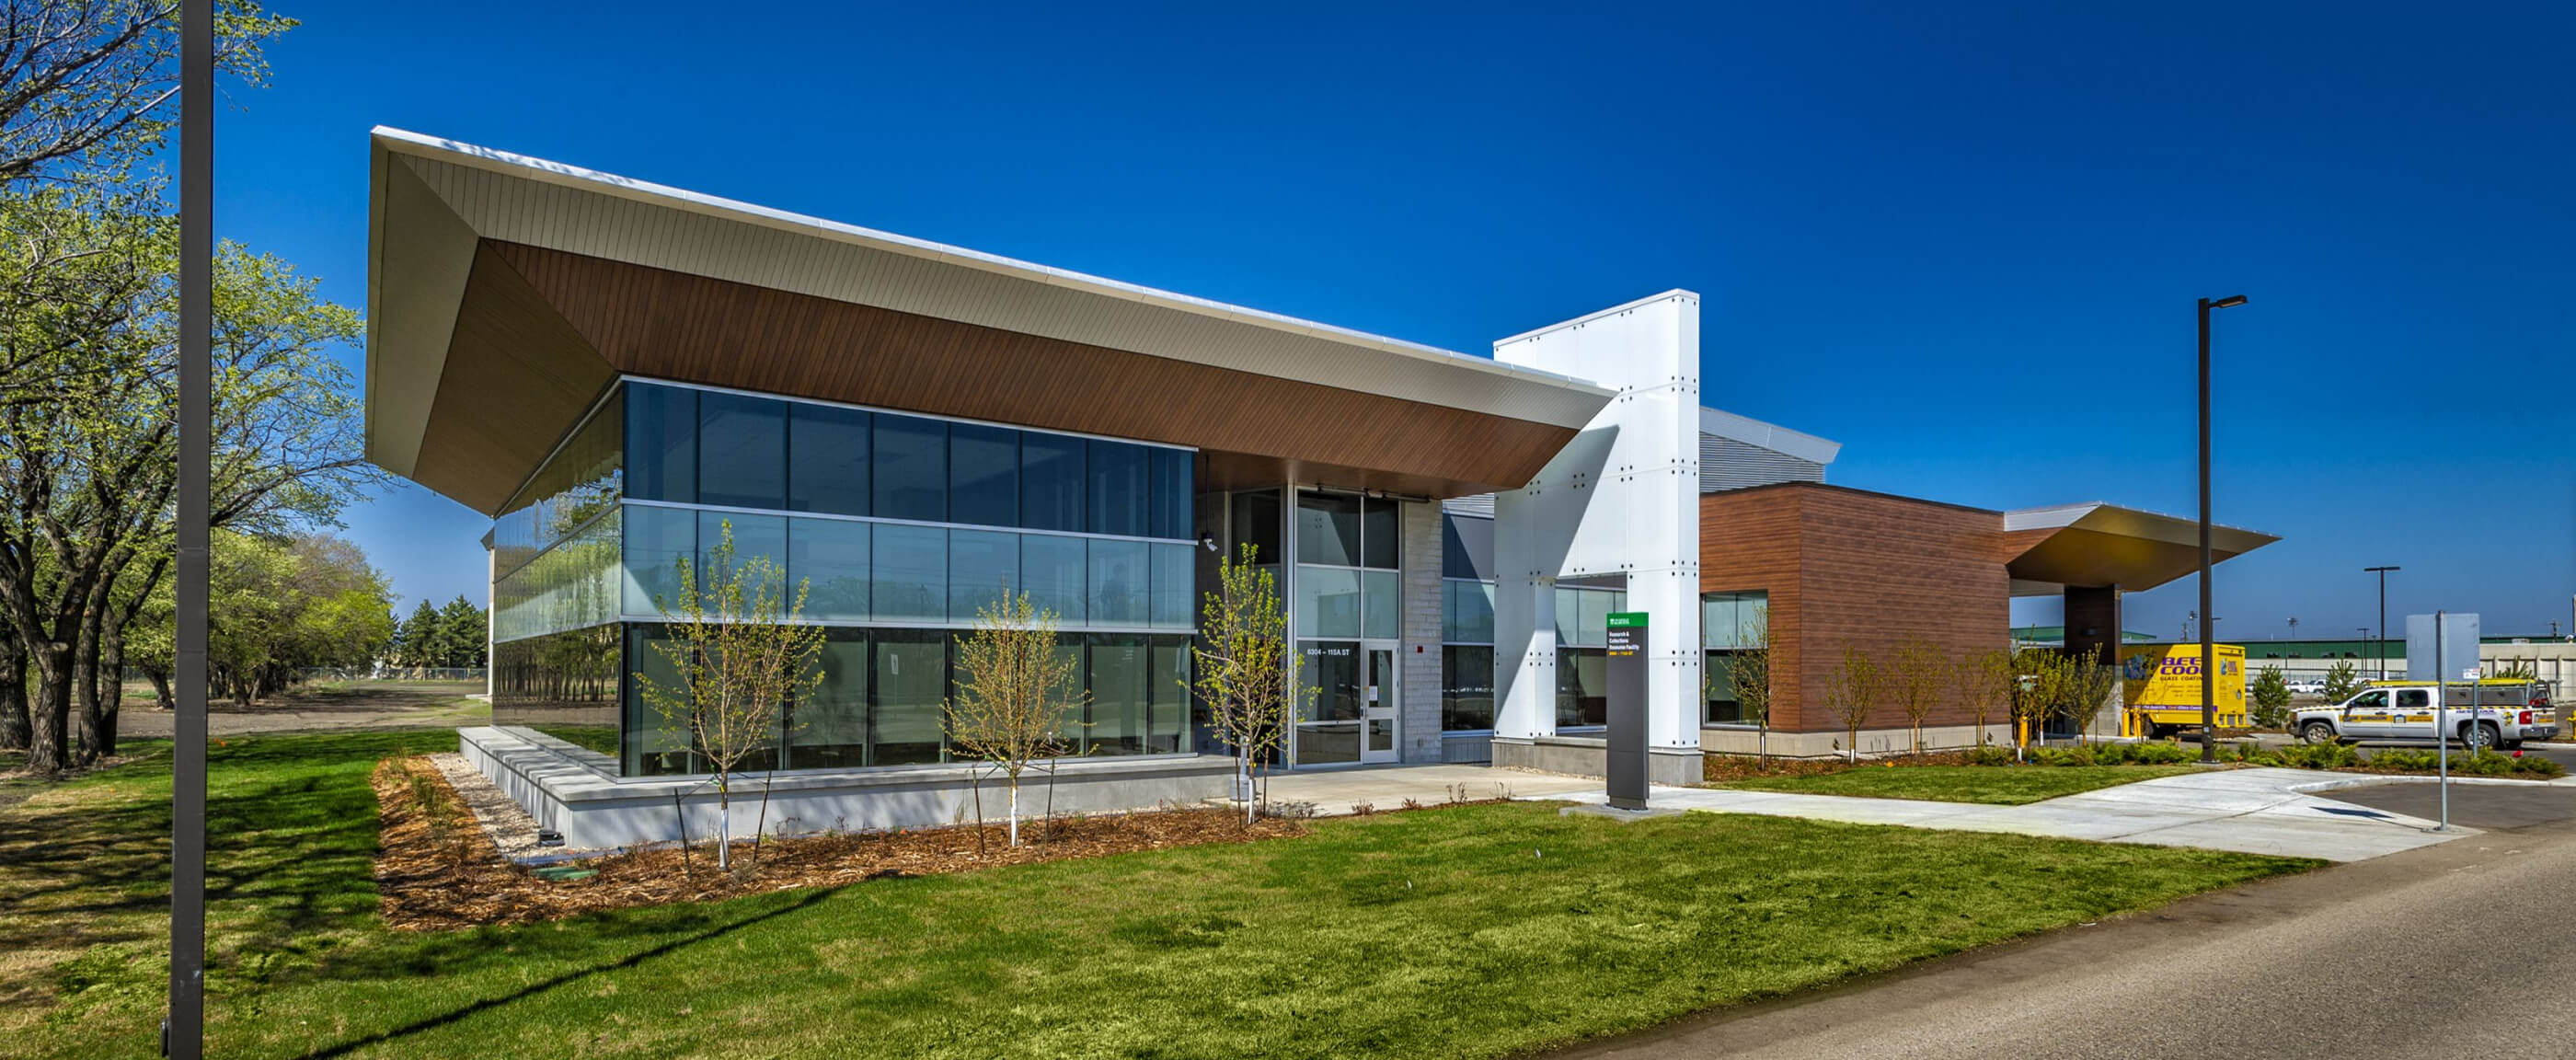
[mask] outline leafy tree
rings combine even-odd
[[[0,22],[0,120],[0,183],[44,172],[57,164],[85,162],[95,169],[118,170],[163,145],[177,103],[180,66],[179,3],[168,0],[12,0]],[[215,70],[250,86],[265,84],[267,73],[261,45],[297,23],[240,0],[221,0],[214,15]]]
[[[2266,666],[2259,670],[2249,692],[2253,703],[2253,722],[2264,728],[2279,728],[2287,723],[2292,696],[2287,680],[2279,668]]]
[[[1946,660],[1938,647],[1919,637],[1910,637],[1897,644],[1885,678],[1886,690],[1908,719],[1912,730],[1912,753],[1919,755],[1923,750],[1922,733],[1926,718],[1937,705],[1946,669]]]
[[[2003,706],[2017,676],[2010,653],[1999,648],[1958,659],[1951,664],[1949,676],[1954,693],[1970,714],[1979,746],[1985,744],[1988,719],[1998,707]]]
[[[957,659],[958,695],[947,702],[948,740],[960,757],[991,763],[1005,775],[1008,787],[1008,843],[1019,847],[1019,789],[1021,776],[1033,761],[1061,757],[1071,749],[1066,734],[1078,728],[1082,698],[1078,657],[1060,649],[1054,612],[1035,609],[1028,594],[1006,592],[1001,600],[980,609],[973,633],[960,644]]]
[[[0,387],[0,619],[33,664],[36,691],[29,703],[29,766],[45,772],[70,763],[70,724],[77,709],[82,761],[113,752],[113,698],[100,695],[102,661],[117,661],[123,633],[169,570],[175,473],[175,227],[134,200],[88,187],[0,187],[0,341],[0,372],[17,372],[22,385]],[[355,313],[316,298],[313,281],[268,258],[226,243],[216,261],[215,395],[211,519],[215,526],[272,535],[331,521],[343,504],[383,478],[364,461],[357,401],[347,370],[329,353],[360,333]]]
[[[226,532],[214,535],[210,557],[209,662],[214,682],[240,707],[288,686],[304,668],[358,665],[379,655],[392,634],[390,590],[353,544],[337,538],[306,536],[283,539]]]
[[[2321,693],[2322,700],[2329,703],[2340,703],[2359,693],[2365,687],[2356,665],[2349,658],[2335,661],[2329,668],[2325,676]]]
[[[1220,561],[1218,591],[1205,595],[1199,641],[1194,647],[1198,669],[1197,684],[1215,739],[1234,753],[1239,785],[1245,792],[1246,823],[1256,820],[1271,761],[1283,750],[1286,728],[1294,709],[1310,701],[1315,691],[1297,680],[1298,663],[1286,637],[1286,618],[1272,572],[1256,563],[1256,547],[1246,543],[1238,558]]]
[[[460,594],[438,611],[438,625],[440,648],[438,666],[454,668],[483,666],[488,642],[487,612]]]
[[[1884,692],[1884,678],[1877,663],[1868,651],[1856,645],[1846,643],[1843,648],[1840,661],[1830,676],[1825,689],[1829,710],[1842,722],[1846,737],[1846,761],[1857,761],[1857,733],[1865,724]]]
[[[2094,652],[2066,652],[2063,669],[2061,706],[2072,728],[2079,732],[2084,742],[2092,743],[2102,710],[2118,679],[2119,670],[2116,665],[2103,662]]]
[[[765,554],[737,562],[731,519],[726,519],[702,569],[685,556],[678,560],[676,596],[655,599],[670,636],[652,643],[674,676],[665,680],[639,670],[635,675],[643,699],[665,725],[684,731],[692,754],[707,764],[718,793],[719,821],[718,868],[730,871],[732,779],[758,754],[776,751],[785,729],[785,712],[812,693],[823,678],[817,664],[823,642],[823,627],[798,623],[807,594],[801,583],[790,597],[784,594],[785,572]]]
[[[2062,700],[2066,684],[2067,659],[2062,653],[2051,649],[2031,648],[2017,652],[2013,658],[2014,676],[2010,698],[2011,711],[2016,725],[2016,749],[2026,747],[2035,729],[2040,728]]]

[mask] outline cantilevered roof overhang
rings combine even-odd
[[[654,378],[1200,447],[1202,489],[1312,483],[1442,498],[1522,486],[1616,394],[1587,382],[1449,351],[698,194],[382,127],[372,133],[366,440],[370,460],[490,515],[498,512],[586,409],[621,375]]]
[[[2198,570],[2198,522],[2099,502],[2004,512],[2003,517],[2006,560],[2013,596],[2056,595],[2066,586],[2119,587],[2129,592],[2150,589]],[[2280,540],[2277,536],[2234,527],[2212,526],[2212,562],[2226,560]]]

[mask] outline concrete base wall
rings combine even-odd
[[[1514,768],[1576,776],[1606,777],[1606,740],[1597,737],[1543,736],[1532,738],[1496,737],[1491,740],[1492,766],[1499,768]],[[1704,779],[1703,754],[1697,749],[1648,748],[1648,781],[1653,784],[1686,785],[1699,783]]]
[[[720,832],[718,794],[707,777],[618,778],[605,757],[531,730],[481,727],[458,730],[464,756],[547,829],[560,833],[570,849],[603,849],[676,840],[684,824],[692,841],[711,840]],[[979,780],[983,816],[990,823],[1004,819],[1009,799],[1006,781],[987,769],[962,764],[779,773],[769,782],[766,821],[762,819],[760,778],[736,778],[731,819],[732,837],[935,827],[974,821]],[[1057,814],[1101,813],[1201,803],[1230,793],[1230,760],[1216,756],[1164,755],[1062,761],[1053,777],[1052,806]],[[1042,766],[1022,776],[1020,797],[1023,821],[1046,812],[1050,780]]]
[[[1773,730],[1767,736],[1767,753],[1783,757],[1829,757],[1843,754],[1844,732],[1785,732]],[[1706,752],[1751,755],[1763,750],[1758,729],[1730,727],[1704,727],[1701,731],[1701,746]],[[1911,728],[1899,729],[1864,729],[1859,732],[1858,747],[1862,756],[1879,756],[1908,753],[1914,744]],[[1925,750],[1957,750],[1977,746],[1976,726],[1927,726],[1922,733]],[[2009,725],[1995,724],[1985,727],[1985,743],[2009,746],[2012,740]],[[2116,735],[2116,726],[2104,734]]]

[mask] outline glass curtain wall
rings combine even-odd
[[[494,521],[491,536],[493,579],[490,589],[494,724],[532,729],[603,754],[615,755],[621,666],[616,620],[622,527],[618,501],[623,479],[623,396],[614,391],[570,434]]]
[[[603,599],[628,632],[606,640],[647,673],[670,677],[653,648],[679,598],[683,569],[702,570],[728,531],[739,563],[766,556],[784,576],[783,597],[806,593],[797,620],[830,625],[822,659],[823,686],[787,723],[778,752],[787,769],[901,765],[947,761],[942,703],[953,694],[955,645],[980,614],[1013,591],[1053,614],[1096,705],[1067,726],[1089,754],[1163,753],[1180,749],[1187,726],[1188,639],[1198,594],[1193,521],[1194,454],[1190,450],[629,380],[622,392],[623,433],[604,442],[622,473],[624,512],[593,525],[612,556],[605,574],[582,567],[590,608]],[[623,689],[621,762],[630,774],[700,771],[685,753],[684,720],[664,717],[628,678]]]
[[[1558,648],[1557,669],[1557,724],[1560,730],[1605,725],[1607,700],[1606,635],[1608,614],[1626,610],[1624,578],[1562,579],[1553,594]]]
[[[1704,722],[1712,724],[1753,724],[1757,720],[1747,716],[1736,692],[1735,662],[1750,650],[1767,649],[1768,604],[1766,591],[1752,591],[1708,593],[1703,595],[1703,640],[1706,653]]]
[[[1494,725],[1494,626],[1493,523],[1491,519],[1443,513],[1443,677],[1442,720],[1444,732],[1489,732]]]
[[[1295,727],[1292,761],[1299,765],[1355,762],[1359,760],[1363,704],[1360,640],[1395,640],[1400,630],[1400,510],[1396,501],[1306,490],[1297,495],[1293,529],[1295,550],[1294,611],[1301,681],[1316,690]]]

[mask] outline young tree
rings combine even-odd
[[[1067,734],[1079,727],[1081,698],[1078,657],[1059,648],[1055,612],[1035,609],[1029,594],[1005,592],[1001,600],[980,608],[973,633],[960,645],[957,660],[958,696],[946,703],[950,744],[958,756],[991,763],[1005,775],[1008,788],[1008,843],[1019,847],[1019,779],[1033,761],[1064,756],[1072,746]]]
[[[1971,717],[1978,745],[1985,744],[1988,719],[1995,710],[2004,704],[2017,676],[2010,653],[1999,648],[1979,654],[1961,657],[1950,664],[1949,677],[1954,692]]]
[[[1923,729],[1925,721],[1937,705],[1946,669],[1946,660],[1938,647],[1920,637],[1910,637],[1897,644],[1885,678],[1888,693],[1909,720],[1912,733],[1912,753],[1919,755],[1923,749]]]
[[[634,675],[644,701],[664,723],[685,733],[691,754],[706,763],[719,795],[718,868],[730,871],[730,807],[733,777],[764,751],[774,756],[785,734],[784,713],[814,690],[822,678],[817,664],[823,641],[823,627],[798,623],[807,593],[801,583],[790,598],[784,594],[784,572],[765,554],[738,562],[729,518],[701,569],[687,555],[679,558],[674,598],[655,598],[669,637],[652,643],[674,677],[662,680],[640,670]]]
[[[1218,591],[1205,595],[1199,640],[1194,647],[1198,670],[1197,685],[1214,737],[1231,750],[1237,760],[1238,783],[1244,792],[1247,825],[1260,812],[1255,775],[1265,790],[1268,765],[1284,748],[1285,732],[1293,711],[1315,695],[1298,680],[1298,662],[1290,652],[1285,616],[1272,571],[1256,564],[1257,549],[1247,542],[1238,558],[1221,561]]]
[[[2115,665],[2102,662],[2093,652],[2069,653],[2065,658],[2063,674],[2063,706],[2072,727],[2078,730],[2087,744],[2093,741],[2102,709],[2118,679],[2119,670]]]
[[[2365,685],[2351,659],[2342,659],[2333,663],[2325,675],[2321,697],[2325,703],[2340,703],[2359,693]]]
[[[1841,660],[1830,677],[1826,689],[1829,708],[1842,723],[1846,734],[1846,760],[1856,762],[1857,736],[1882,694],[1884,679],[1873,657],[1857,645],[1846,643],[1843,648]]]
[[[1728,655],[1729,680],[1736,699],[1745,717],[1757,726],[1757,760],[1767,766],[1767,735],[1772,705],[1772,682],[1773,649],[1766,608],[1757,606],[1743,628],[1745,644]]]
[[[2256,725],[2266,728],[2277,728],[2286,724],[2292,697],[2287,681],[2279,667],[2268,666],[2259,669],[2249,693],[2253,704],[2253,720]]]
[[[2059,652],[2048,649],[2033,648],[2019,651],[2013,657],[2014,674],[2010,702],[2016,731],[2015,736],[2017,756],[2027,746],[2035,729],[2041,728],[2062,698],[2065,681],[2065,657]]]

